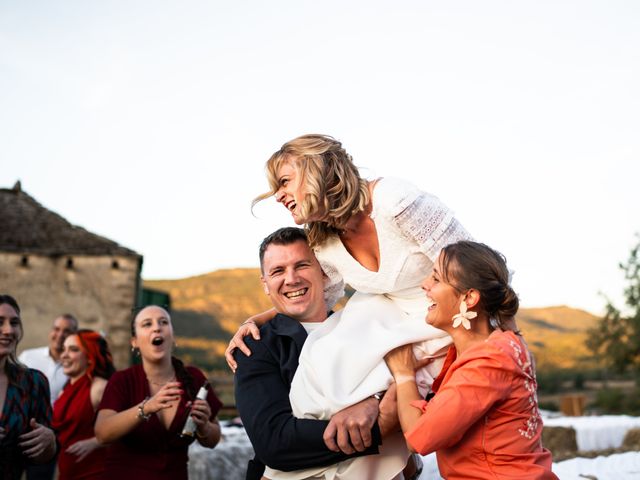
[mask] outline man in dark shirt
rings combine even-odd
[[[372,397],[339,412],[329,421],[294,418],[289,400],[290,385],[298,365],[299,355],[307,336],[307,329],[327,319],[327,310],[323,290],[323,271],[308,244],[304,230],[290,227],[278,230],[264,239],[260,247],[261,278],[265,292],[270,298],[277,315],[260,328],[260,340],[244,337],[252,355],[247,356],[239,350],[234,353],[237,366],[235,378],[236,405],[257,456],[249,464],[246,479],[261,479],[266,464],[283,472],[331,465],[352,457],[378,453],[378,448],[381,443],[381,433],[378,421],[379,399]],[[383,418],[385,432],[397,425],[394,410]]]

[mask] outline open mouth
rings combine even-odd
[[[0,339],[0,345],[4,345],[7,346],[11,345],[14,341],[14,339],[12,338],[2,338],[4,339]]]
[[[294,299],[302,296],[306,294],[308,290],[308,288],[305,288],[291,292],[287,292],[283,294],[290,299]]]
[[[161,337],[156,337],[154,338],[153,338],[151,343],[155,346],[159,346],[163,344],[164,343],[164,339]]]
[[[295,201],[291,201],[285,205],[287,209],[291,212],[293,212],[297,205]]]
[[[428,311],[429,311],[433,310],[436,306],[437,305],[432,299],[427,297],[427,301]]]

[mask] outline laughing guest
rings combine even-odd
[[[101,479],[104,472],[105,451],[94,436],[94,422],[97,408],[103,395],[108,380],[115,371],[106,340],[98,333],[91,330],[81,330],[65,339],[60,359],[64,373],[69,379],[60,396],[54,405],[53,426],[57,433],[60,444],[60,452],[58,460],[59,480],[80,479]]]
[[[24,330],[17,301],[10,295],[0,294],[0,478],[10,480],[21,480],[25,466],[29,464],[49,462],[57,452],[54,432],[50,429],[51,411],[48,382],[44,374],[37,370],[27,368],[16,360],[16,348],[23,336]]]
[[[220,438],[220,428],[216,416],[222,404],[209,387],[205,400],[196,399],[197,392],[207,382],[204,374],[196,368],[183,365],[181,361],[171,355],[174,343],[174,338],[170,315],[165,309],[157,306],[148,306],[141,310],[131,322],[131,345],[135,354],[140,356],[142,363],[115,373],[108,383],[100,405],[94,433],[100,442],[110,444],[107,453],[105,478],[141,480],[149,479],[162,480],[187,480],[188,445],[196,439],[202,446],[212,448],[217,444]],[[180,435],[189,415],[195,424],[194,435]]]
[[[440,474],[448,480],[487,479],[558,480],[551,470],[552,460],[550,452],[541,445],[542,421],[538,410],[534,362],[520,333],[514,329],[514,318],[519,306],[519,299],[509,284],[509,274],[504,257],[484,244],[462,241],[443,247],[431,274],[421,285],[430,303],[426,316],[426,322],[449,333],[453,340],[441,373],[434,383],[435,395],[428,402],[422,399],[417,389],[415,375],[416,360],[410,345],[396,348],[384,357],[396,383],[399,420],[408,445],[423,455],[436,451]]]

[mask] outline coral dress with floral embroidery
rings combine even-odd
[[[542,422],[537,403],[535,370],[528,350],[520,337],[511,332],[494,331],[487,340],[466,350],[457,359],[455,347],[450,348],[442,374],[433,385],[436,395],[428,402],[418,401],[411,403],[424,413],[413,429],[405,433],[406,440],[413,449],[424,455],[436,451],[440,473],[446,479],[557,479],[551,471],[552,459],[550,452],[541,445]]]

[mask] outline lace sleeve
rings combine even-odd
[[[345,285],[342,277],[336,268],[336,267],[329,263],[319,260],[323,271],[325,275],[324,294],[324,298],[327,305],[327,309],[331,310],[344,295],[345,291],[344,289]]]
[[[416,189],[405,197],[401,203],[401,208],[394,218],[399,228],[403,234],[417,243],[421,251],[427,255],[431,261],[435,263],[442,248],[447,245],[462,240],[472,240],[471,236],[458,221],[454,216],[452,211],[436,197]]]

